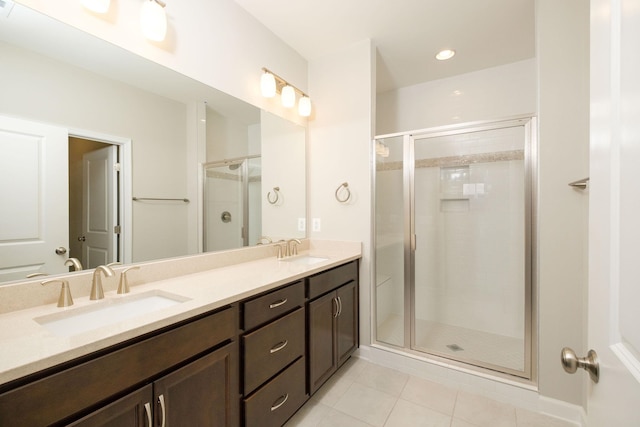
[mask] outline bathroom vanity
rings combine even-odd
[[[50,425],[97,426],[177,426],[186,424],[201,426],[279,426],[285,423],[358,347],[358,252],[327,257],[308,265],[305,255],[285,261],[269,258],[237,264],[217,269],[133,287],[131,295],[179,295],[185,299],[171,306],[117,324],[60,337],[32,319],[33,315],[57,307],[36,307],[0,315],[0,328],[8,327],[10,321],[37,323],[25,326],[26,341],[42,339],[38,352],[50,353],[32,361],[13,361],[14,368],[0,370],[0,425],[41,426]],[[82,307],[56,310],[87,310],[81,301]]]

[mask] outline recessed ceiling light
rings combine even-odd
[[[436,54],[436,59],[441,60],[446,60],[451,58],[455,55],[455,51],[454,50],[446,49],[441,51]]]

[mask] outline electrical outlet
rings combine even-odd
[[[312,230],[315,232],[320,232],[321,230],[321,219],[319,218],[313,218],[312,223]]]
[[[298,231],[305,231],[306,229],[306,219],[304,218],[298,218]]]

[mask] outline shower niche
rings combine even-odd
[[[452,360],[468,365],[529,379],[531,375],[532,321],[532,285],[531,281],[533,168],[532,117],[435,129],[376,137],[376,147],[383,145],[387,150],[376,150],[375,195],[375,337],[376,343],[424,356]]]

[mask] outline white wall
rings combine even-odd
[[[307,85],[307,61],[232,0],[206,0],[168,1],[165,9],[168,17],[168,34],[164,42],[150,42],[143,37],[139,28],[139,17],[140,1],[112,1],[108,15],[100,15],[87,11],[78,0],[43,1],[39,0],[18,0],[23,4],[153,61],[166,66],[256,106],[284,115],[289,115],[292,120],[300,120],[296,112],[283,109],[275,100],[262,98],[259,89],[259,80],[262,67],[267,67],[305,92]]]
[[[3,114],[80,130],[89,130],[107,135],[131,139],[134,164],[132,178],[132,195],[139,197],[186,197],[186,105],[128,86],[62,63],[0,43],[3,77],[0,83],[0,112]],[[133,210],[133,262],[186,254],[187,213],[184,204],[175,202],[171,204],[135,203]]]
[[[368,39],[334,53],[314,60],[310,62],[310,97],[314,100],[315,110],[309,124],[308,165],[308,179],[307,194],[310,218],[319,218],[321,222],[321,232],[309,231],[311,238],[359,241],[363,242],[363,257],[360,270],[360,342],[367,345],[370,341],[370,292],[371,196],[371,143],[373,136],[373,123],[375,84],[375,53]],[[342,182],[348,182],[352,197],[348,203],[339,203],[333,194]]]
[[[293,238],[303,238],[306,234],[305,230],[298,230],[298,219],[306,219],[306,173],[305,154],[306,128],[290,122],[272,114],[262,111],[261,116],[261,128],[262,160],[263,164],[278,165],[278,167],[264,168],[262,172],[262,192],[261,201],[262,227],[263,235],[270,237],[274,241]],[[279,187],[279,192],[273,189]]]
[[[522,61],[443,79],[428,82],[378,94],[377,101],[376,134],[380,135],[445,125],[501,118],[519,114],[529,114],[536,111],[536,63],[534,59]]]

